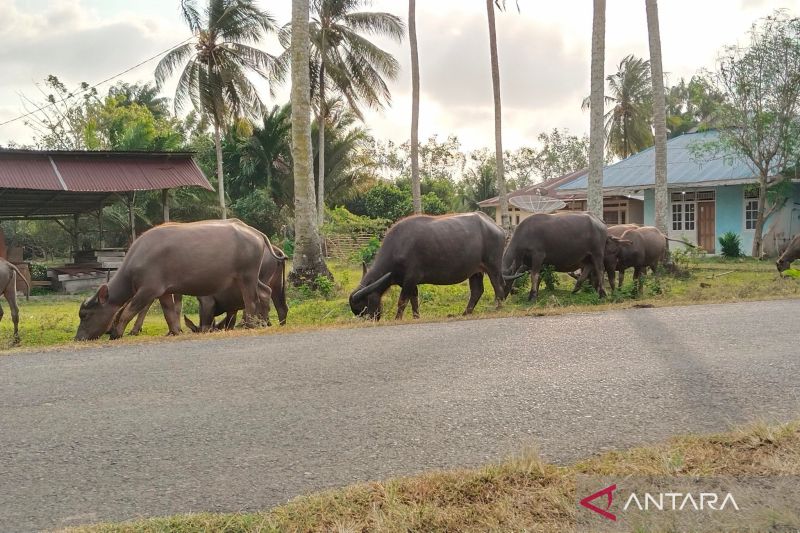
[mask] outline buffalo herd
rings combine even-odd
[[[400,287],[396,318],[401,319],[410,300],[414,319],[419,317],[418,284],[450,285],[469,280],[470,294],[464,315],[472,312],[484,292],[483,275],[488,276],[498,306],[506,298],[515,280],[529,272],[531,280],[529,301],[536,301],[544,267],[574,275],[576,293],[583,282],[589,280],[601,298],[605,296],[604,279],[607,275],[611,289],[621,287],[625,269],[633,268],[636,289],[641,291],[641,279],[647,268],[654,271],[667,257],[669,239],[654,227],[628,224],[608,226],[590,213],[570,212],[531,215],[520,222],[508,243],[505,231],[483,212],[437,216],[417,215],[400,220],[389,229],[370,267],[364,264],[362,280],[349,297],[350,308],[356,316],[380,320],[382,297],[393,284]],[[274,305],[281,325],[285,324],[288,311],[285,290],[287,256],[261,232],[236,219],[164,224],[145,232],[134,242],[115,276],[81,304],[76,340],[96,339],[107,333],[112,339],[121,337],[134,317],[138,317],[131,334],[137,333],[152,302],[159,300],[171,335],[180,333],[182,294],[199,298],[199,325],[183,316],[186,327],[195,332],[234,328],[238,311],[243,310],[245,326],[269,322],[270,302]],[[4,295],[10,304],[15,340],[19,341],[16,278],[25,279],[13,265],[0,258],[0,295]],[[800,234],[793,239],[778,260],[777,269],[782,273],[800,256]]]

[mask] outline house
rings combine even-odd
[[[567,204],[561,211],[585,211],[587,207],[586,191],[562,191],[559,187],[573,182],[587,175],[588,169],[583,169],[531,185],[512,192],[506,196],[510,199],[515,197],[535,195],[560,199]],[[644,202],[641,196],[611,193],[604,197],[604,219],[607,224],[644,223]],[[509,204],[509,210],[512,226],[516,226],[523,220],[532,214]],[[491,208],[495,210],[496,221],[500,226],[499,197],[496,196],[477,203],[479,207],[483,209]]]
[[[667,140],[667,176],[670,200],[669,213],[669,237],[683,239],[700,246],[710,253],[718,253],[720,248],[718,238],[727,231],[740,235],[743,252],[751,252],[758,207],[761,200],[758,196],[758,190],[751,185],[758,183],[757,175],[744,159],[728,155],[712,154],[701,149],[703,145],[718,139],[719,135],[716,130],[689,133]],[[654,224],[654,148],[649,148],[604,168],[603,173],[603,195],[621,195],[625,194],[644,195],[644,224]],[[764,234],[764,252],[774,256],[792,237],[800,232],[800,184],[795,180],[791,196],[783,207],[766,219]],[[557,186],[558,195],[585,194],[588,176],[584,175]]]

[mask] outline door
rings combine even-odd
[[[698,207],[698,245],[709,253],[715,253],[716,243],[715,220],[715,201],[703,201],[697,203]]]

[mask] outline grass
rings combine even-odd
[[[286,504],[265,512],[225,514],[191,514],[114,524],[101,524],[70,529],[69,533],[135,533],[220,531],[229,532],[308,532],[503,531],[574,532],[577,507],[575,493],[576,475],[600,476],[800,476],[800,422],[780,425],[758,424],[711,436],[686,436],[674,438],[665,444],[607,453],[566,466],[547,464],[531,451],[504,462],[476,469],[433,472],[415,476],[361,484],[295,498]]]
[[[798,297],[800,293],[800,280],[779,277],[773,263],[744,259],[728,260],[717,258],[694,259],[687,264],[690,274],[682,278],[666,275],[646,278],[643,296],[634,299],[631,270],[627,275],[625,287],[602,300],[589,288],[574,295],[570,293],[574,280],[563,274],[558,275],[559,283],[552,292],[542,286],[537,303],[531,305],[527,300],[528,286],[509,296],[500,310],[495,310],[491,286],[485,278],[486,291],[475,309],[475,318],[487,317],[553,314],[623,308],[635,305],[660,306]],[[284,328],[270,327],[270,333],[305,330],[322,327],[354,327],[364,325],[362,320],[353,317],[346,298],[357,285],[361,277],[360,267],[342,263],[331,263],[335,281],[333,292],[325,296],[303,287],[288,290],[289,308],[288,326]],[[73,296],[40,295],[31,297],[31,301],[20,300],[21,318],[20,322],[21,348],[41,348],[71,343],[78,325],[78,308],[85,295]],[[437,286],[425,285],[420,287],[420,311],[424,321],[437,321],[460,317],[468,301],[469,285],[465,282],[454,286]],[[167,327],[157,303],[151,309],[138,342],[144,339],[162,339]],[[0,323],[0,352],[13,349],[11,317],[7,311],[6,316]],[[392,323],[400,288],[393,287],[384,298],[384,323]],[[197,301],[190,297],[184,299],[184,312],[197,322]],[[409,305],[404,322],[412,321]],[[127,339],[118,342],[133,342]]]

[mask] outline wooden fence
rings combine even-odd
[[[325,236],[324,244],[326,257],[341,260],[347,260],[351,258],[354,253],[366,246],[374,234],[367,232],[360,232],[349,234],[334,234]]]

